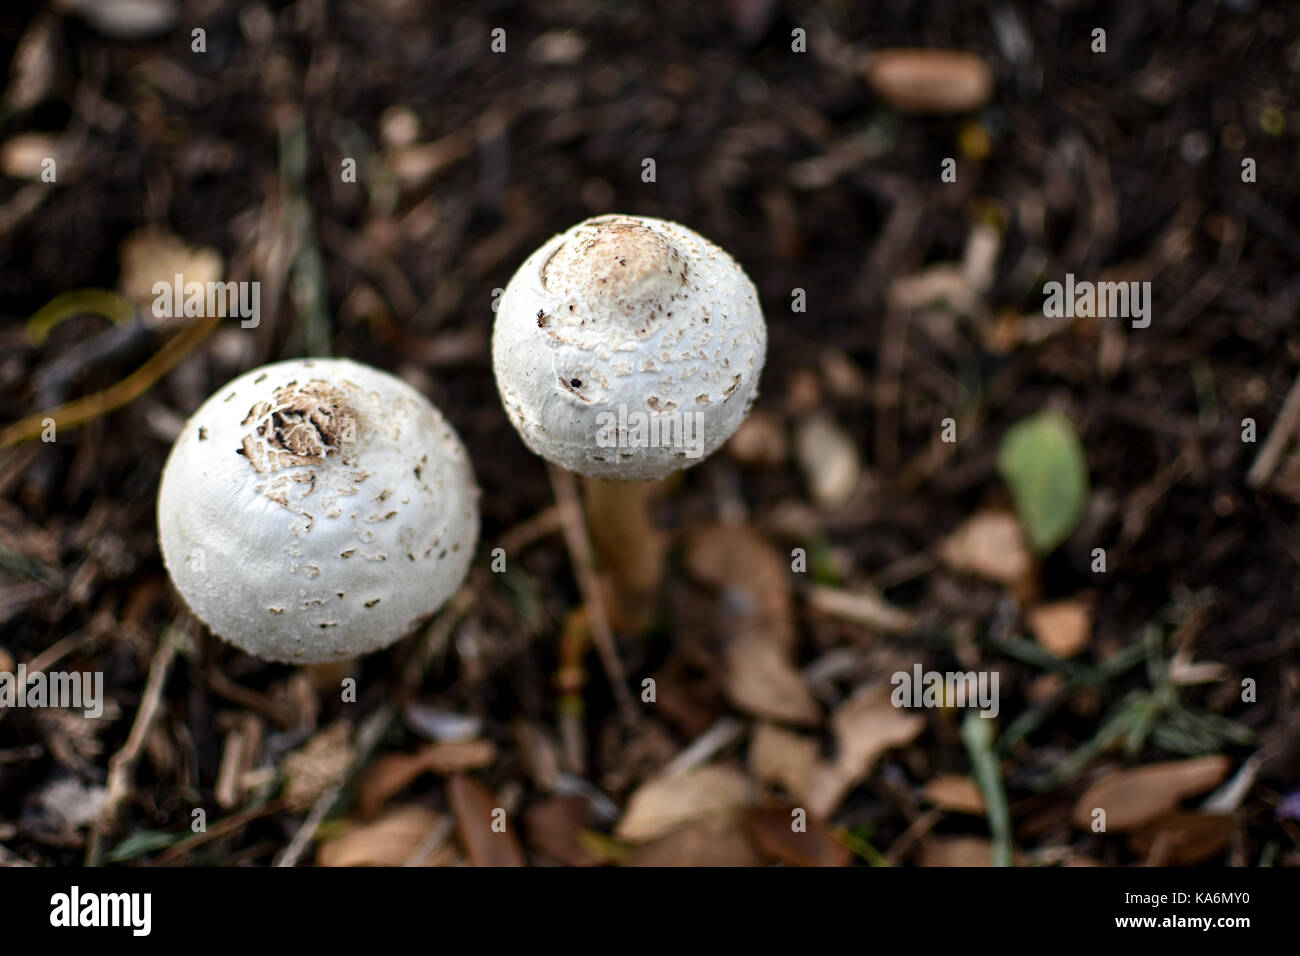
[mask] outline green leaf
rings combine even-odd
[[[835,556],[830,541],[824,536],[819,535],[808,543],[808,551],[812,566],[814,581],[818,584],[834,587],[840,586],[842,582]]]
[[[998,470],[1010,488],[1020,521],[1032,548],[1040,555],[1049,553],[1069,536],[1083,518],[1089,493],[1088,473],[1085,453],[1072,425],[1064,415],[1054,411],[1044,411],[1016,423],[1004,437],[998,455]]]
[[[107,858],[112,862],[122,862],[169,847],[188,837],[189,833],[176,834],[154,830],[143,830],[129,836],[120,842],[111,852]]]

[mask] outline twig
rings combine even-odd
[[[563,529],[563,524],[559,510],[555,505],[547,507],[533,516],[507,530],[498,540],[498,544],[509,556],[513,556],[543,538]]]
[[[1300,374],[1298,374],[1288,392],[1277,420],[1268,435],[1256,459],[1249,470],[1246,480],[1249,487],[1257,490],[1266,483],[1276,468],[1282,454],[1291,438],[1297,434],[1297,426],[1300,426]]]
[[[299,723],[299,716],[290,706],[281,704],[232,680],[216,667],[211,667],[207,673],[207,687],[218,697],[260,714],[282,727],[288,729],[294,728]]]
[[[898,438],[899,406],[902,392],[901,385],[902,370],[906,360],[907,331],[909,315],[906,310],[894,308],[887,311],[878,362],[875,396],[876,408],[876,433],[875,438],[876,466],[885,473],[891,473],[896,469],[899,443]]]
[[[1153,477],[1130,494],[1124,512],[1119,537],[1119,550],[1126,550],[1139,540],[1149,526],[1152,510],[1161,499],[1191,471],[1191,464],[1186,446],[1171,462],[1156,473]]]
[[[636,729],[640,715],[627,687],[625,671],[617,654],[614,638],[594,564],[592,548],[584,523],[574,475],[548,461],[547,466],[563,524],[564,535],[581,595],[586,606],[593,640],[627,729]]]
[[[872,581],[878,592],[883,592],[928,573],[933,570],[937,562],[932,553],[918,552],[897,559],[872,576]]]
[[[251,807],[217,821],[205,831],[196,834],[170,847],[150,863],[157,866],[166,866],[203,844],[217,838],[240,830],[255,819],[275,813],[284,808],[284,799],[278,798],[269,802]]]
[[[419,867],[424,866],[430,857],[440,849],[452,832],[455,824],[454,818],[449,814],[443,818],[439,824],[433,828],[402,865],[406,867]]]
[[[86,866],[98,866],[102,859],[104,839],[116,826],[118,812],[133,788],[133,773],[153,723],[160,711],[162,694],[175,658],[180,635],[177,628],[170,626],[163,631],[158,649],[153,657],[141,703],[125,744],[110,760],[105,803],[87,844]]]
[[[21,449],[7,450],[0,452],[0,498],[8,497],[13,486],[26,470],[40,455],[45,445],[31,445]]]
[[[1035,350],[1025,350],[991,380],[983,393],[974,397],[968,406],[955,412],[958,422],[958,435],[961,442],[972,439],[988,416],[1013,394],[1020,384],[1034,369]],[[944,442],[937,434],[925,449],[915,455],[904,467],[897,480],[900,491],[907,495],[913,494],[955,453],[959,442]]]
[[[901,863],[907,853],[915,843],[927,834],[947,815],[945,811],[939,808],[933,808],[918,817],[891,846],[886,854],[886,858],[891,865],[897,865]]]
[[[477,593],[473,586],[467,583],[455,593],[429,623],[416,643],[402,670],[400,690],[395,702],[404,705],[421,683],[433,661],[444,653],[457,626],[477,600]]]
[[[876,594],[860,591],[855,593],[818,585],[809,587],[807,595],[808,606],[830,616],[849,621],[868,628],[891,633],[905,632],[916,626],[916,616],[891,604]]]
[[[25,219],[37,210],[47,197],[52,194],[52,190],[45,184],[35,183],[24,188],[13,195],[7,202],[0,206],[0,236],[4,236],[14,229]]]
[[[29,678],[43,672],[67,655],[100,636],[101,632],[97,628],[83,632],[79,632],[63,638],[25,664],[25,672]],[[0,721],[4,720],[7,709],[0,709]]]
[[[32,863],[12,852],[2,845],[0,845],[0,867],[32,867],[36,865]]]
[[[357,751],[351,766],[344,775],[321,794],[288,846],[274,864],[277,867],[294,867],[315,837],[316,833],[349,780],[368,761],[373,750],[385,735],[396,716],[397,708],[391,704],[384,704],[363,722],[357,736]]]
[[[210,316],[196,320],[162,346],[160,350],[133,373],[106,389],[24,418],[0,431],[0,448],[6,448],[34,439],[43,432],[45,419],[53,419],[58,430],[73,428],[104,415],[137,399],[173,368],[215,329],[221,320],[221,316]]]
[[[103,632],[98,628],[88,628],[87,630],[70,635],[58,641],[26,663],[26,671],[29,676],[33,676],[46,670],[54,664],[83,645],[100,636]]]
[[[742,736],[746,729],[745,723],[735,717],[725,716],[719,719],[673,758],[661,771],[661,775],[666,778],[684,773],[708,762],[719,752],[730,746]]]
[[[856,834],[845,826],[840,826],[833,831],[833,837],[840,843],[874,867],[887,867],[894,866],[892,862],[866,839]]]

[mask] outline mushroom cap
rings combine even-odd
[[[423,395],[394,376],[349,360],[316,358],[272,363],[240,376],[209,397],[181,430],[163,470],[157,504],[160,547],[169,575],[192,610],[216,634],[252,654],[274,661],[312,663],[352,658],[392,644],[439,607],[460,587],[473,557],[478,533],[478,491],[465,449],[451,426]]]
[[[530,450],[576,473],[593,478],[651,480],[697,463],[720,446],[740,425],[754,400],[765,357],[766,329],[756,288],[739,265],[724,250],[688,228],[664,219],[610,214],[589,219],[544,243],[518,268],[499,301],[492,342],[494,369],[503,407]]]

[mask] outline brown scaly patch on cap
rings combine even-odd
[[[671,313],[672,303],[679,298],[691,272],[686,259],[673,243],[654,228],[626,218],[612,217],[592,222],[558,248],[542,267],[542,283],[550,290],[568,290],[584,305],[600,307],[621,320],[639,339],[648,336],[658,321]],[[576,325],[597,317],[580,306],[576,313],[571,307],[557,316],[564,325]],[[546,328],[551,318],[544,314],[538,326]]]
[[[253,406],[241,424],[255,426],[253,432],[245,436],[238,452],[246,457],[254,469],[263,474],[289,467],[321,463],[332,454],[343,454],[347,446],[357,441],[358,417],[340,389],[322,381],[313,380],[301,386],[291,383],[278,389],[270,402],[262,401]]]

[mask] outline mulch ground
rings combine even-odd
[[[1300,454],[1287,442],[1263,481],[1247,482],[1300,369],[1300,196],[1294,130],[1300,126],[1300,12],[1223,3],[899,4],[730,3],[637,5],[355,3],[246,4],[195,0],[161,30],[123,38],[101,21],[26,3],[0,15],[0,55],[10,75],[0,140],[0,421],[11,422],[123,381],[177,331],[74,309],[36,345],[27,320],[65,291],[94,288],[128,293],[123,248],[168,249],[160,234],[219,253],[226,278],[262,281],[263,322],[254,330],[227,321],[138,399],[0,457],[0,650],[14,661],[104,673],[108,710],[94,725],[59,712],[0,712],[0,846],[7,860],[266,865],[287,849],[304,862],[375,862],[376,843],[437,862],[982,862],[994,846],[960,712],[935,708],[904,729],[871,712],[871,687],[899,669],[999,671],[1002,691],[994,753],[1020,862],[1300,863],[1300,754]],[[468,445],[483,493],[482,552],[461,599],[414,636],[355,665],[356,703],[339,700],[339,673],[272,665],[234,651],[193,622],[166,579],[154,535],[158,473],[181,422],[206,396],[242,370],[310,350],[351,357],[399,374],[431,397]],[[488,358],[493,296],[533,247],[582,218],[611,210],[676,219],[730,250],[759,286],[771,337],[751,445],[729,447],[657,491],[653,511],[672,548],[653,623],[618,640],[633,694],[653,675],[659,693],[629,732],[575,611],[582,603],[544,463],[522,446],[501,409]],[[1045,407],[1065,412],[1085,448],[1092,492],[1080,528],[1017,583],[945,561],[942,546],[973,517],[1010,507],[996,455],[1009,427]],[[989,103],[963,115],[919,116],[889,108],[863,77],[863,54],[901,45],[977,52],[997,81]],[[793,620],[787,663],[816,703],[816,717],[792,729],[741,694],[727,649],[747,604],[770,600]],[[1122,769],[1223,755],[1210,781],[1122,829],[1097,834],[1076,818],[1083,795]],[[1042,315],[1043,283],[1065,275],[1152,283],[1151,327],[1103,318],[1053,322]],[[1064,602],[1087,609],[1087,645],[1067,660],[1048,652],[1028,624],[1034,607]],[[814,498],[827,427],[854,449],[850,488]],[[518,822],[519,846],[497,860],[474,829],[494,805]],[[687,776],[672,826],[646,825],[672,760]],[[825,799],[807,844],[783,843],[788,808]],[[828,608],[827,591],[905,614],[905,626]],[[865,753],[837,800],[803,787]],[[1246,790],[1211,814],[1199,799],[1238,770]],[[811,573],[766,576],[799,546],[810,554]],[[740,540],[756,556],[721,571],[708,561]],[[509,573],[492,574],[489,551],[512,541]],[[336,782],[343,796],[319,822],[308,814]],[[39,156],[57,156],[57,183],[40,182]],[[142,741],[127,740],[144,707],[156,707]],[[111,781],[113,755],[129,757],[126,783]],[[957,443],[937,441],[945,417],[958,421]],[[939,181],[944,158],[958,158],[957,182]],[[490,53],[493,28],[506,29],[507,52]],[[794,28],[807,29],[807,53],[790,51]],[[206,53],[192,52],[192,27],[206,28]],[[1106,53],[1091,52],[1093,28],[1106,28]],[[358,183],[340,178],[347,157],[357,159]],[[146,682],[167,665],[152,701]]]

